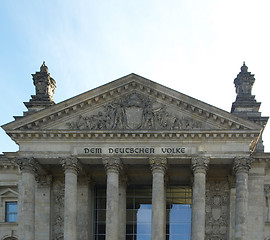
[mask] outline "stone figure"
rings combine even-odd
[[[176,130],[195,129],[199,129],[202,127],[201,123],[190,118],[186,117],[180,117],[168,112],[162,104],[152,101],[148,98],[141,96],[136,93],[132,93],[124,98],[103,106],[104,110],[89,116],[79,116],[78,121],[67,123],[70,129],[88,129],[92,130],[133,129],[152,130],[159,129]]]

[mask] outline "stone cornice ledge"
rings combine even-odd
[[[22,139],[26,140],[35,139],[140,139],[144,138],[153,139],[221,139],[219,140],[228,139],[245,139],[256,140],[259,136],[260,133],[256,130],[239,130],[235,131],[229,130],[200,130],[178,131],[165,131],[161,130],[151,131],[91,131],[60,130],[40,131],[25,131],[16,130],[12,131],[9,131],[8,134],[14,141]]]

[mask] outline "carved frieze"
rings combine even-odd
[[[53,229],[53,240],[63,240],[64,226],[64,191],[65,187],[64,184],[64,180],[58,180],[53,183],[53,225],[52,223]]]
[[[85,116],[81,116],[75,121],[66,123],[70,129],[79,130],[89,129],[90,130],[111,130],[115,129],[120,130],[124,129],[131,130],[151,130],[160,129],[171,130],[198,129],[202,128],[202,123],[189,117],[181,117],[167,111],[164,105],[149,98],[136,93],[132,93],[124,98],[116,100],[103,106],[103,111],[100,111],[96,114]]]
[[[229,192],[229,186],[226,180],[222,181],[208,181],[206,185],[206,240],[227,240],[228,220]]]

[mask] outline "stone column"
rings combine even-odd
[[[205,204],[206,194],[206,171],[207,171],[210,160],[209,158],[203,157],[199,157],[197,158],[193,158],[192,161],[192,167],[191,165],[194,175],[193,189],[192,208],[192,220],[191,239],[194,240],[204,240],[205,238],[205,208],[206,202]]]
[[[107,175],[107,183],[106,198],[107,196],[106,203],[106,240],[118,240],[118,236],[119,228],[118,230],[119,218],[119,176],[120,170],[122,166],[121,163],[120,158],[117,158],[114,157],[110,158],[104,158],[103,161]]]
[[[15,160],[19,166],[22,173],[21,178],[20,191],[20,195],[21,199],[20,200],[21,208],[19,224],[20,234],[20,240],[35,240],[35,174],[37,170],[37,165],[36,161],[32,158],[24,158],[20,159]]]
[[[250,168],[250,164],[253,162],[252,158],[246,157],[237,157],[234,159],[233,168],[234,169],[236,176],[236,202],[235,223],[235,240],[246,240],[247,238],[247,226],[248,216],[247,218],[248,212],[248,172]]]
[[[119,240],[125,240],[126,238],[126,195],[127,181],[127,177],[125,176],[120,176],[119,187]]]
[[[166,234],[164,230],[164,225],[166,224],[165,217],[165,193],[164,178],[167,166],[167,159],[165,158],[151,158],[150,160],[150,164],[152,172],[153,177],[152,184],[152,213],[151,234],[151,239],[154,240],[165,240],[165,236]]]
[[[65,173],[65,191],[64,212],[64,240],[76,240],[77,238],[77,183],[77,176],[80,169],[80,164],[77,158],[66,158],[61,161],[61,163],[64,169]]]
[[[37,228],[36,235],[36,240],[50,240],[51,238],[51,188],[52,176],[50,175],[40,175],[42,176],[38,176],[37,180],[38,184],[36,200],[37,205],[36,208],[37,213],[36,214],[36,230]]]

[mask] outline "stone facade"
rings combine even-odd
[[[140,226],[150,228],[150,233],[144,232],[145,239],[164,240],[172,236],[178,239],[207,240],[249,240],[270,238],[270,171],[269,164],[270,154],[263,151],[261,132],[269,118],[261,117],[259,106],[251,92],[255,79],[244,64],[235,81],[237,97],[230,113],[214,107],[134,74],[129,75],[65,101],[57,104],[53,103],[53,95],[56,85],[55,80],[51,77],[44,62],[39,72],[32,75],[37,92],[26,105],[28,110],[23,117],[16,117],[15,121],[2,126],[5,131],[21,148],[18,152],[4,154],[0,156],[0,240],[16,239],[25,240],[124,240],[135,239],[141,233]],[[179,223],[179,211],[186,214],[185,224]],[[140,196],[130,195],[130,189],[141,190]],[[151,211],[148,222],[140,216]],[[178,213],[176,221],[172,213]],[[16,204],[18,211],[13,209]]]

